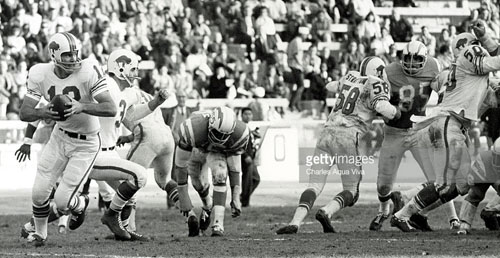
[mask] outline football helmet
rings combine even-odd
[[[384,79],[385,62],[380,58],[375,56],[370,56],[363,59],[360,66],[360,75],[363,76],[373,76],[377,77],[381,79]]]
[[[461,51],[463,49],[470,45],[479,45],[479,40],[471,33],[465,32],[456,36],[452,41],[451,45],[454,57],[456,59]]]
[[[55,33],[49,40],[48,47],[49,56],[56,66],[68,72],[73,72],[81,68],[81,44],[79,40],[73,35],[67,32]],[[69,53],[75,56],[74,60],[70,61],[64,61],[62,57],[63,53]]]
[[[133,52],[129,50],[125,49],[120,49],[113,51],[110,55],[108,59],[107,65],[108,73],[111,73],[117,77],[118,79],[127,81],[129,84],[129,86],[132,86],[132,81],[135,79],[141,79],[138,76],[139,67],[138,69],[139,60],[138,56]]]
[[[217,144],[224,144],[229,138],[233,132],[235,128],[236,124],[236,116],[233,110],[227,107],[218,107],[214,109],[210,115],[208,126],[208,137],[211,142]]]
[[[422,42],[416,41],[411,41],[405,46],[403,50],[402,63],[403,70],[406,75],[412,76],[418,74],[424,67],[426,63],[427,59],[427,55],[428,51],[426,47]]]
[[[497,171],[500,170],[500,138],[498,138],[494,143],[492,149],[492,165]]]

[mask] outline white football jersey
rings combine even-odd
[[[56,76],[54,72],[55,64],[51,63],[37,64],[30,68],[28,76],[27,88],[28,88],[26,96],[31,98],[39,102],[42,97],[46,100],[50,102],[55,95],[62,94],[67,94],[76,100],[82,103],[95,103],[94,97],[103,92],[107,91],[107,87],[105,78],[97,62],[87,59],[82,61],[82,67],[67,77],[68,78],[61,79]],[[64,121],[57,121],[58,126],[64,130],[81,134],[94,134],[98,132],[100,127],[98,117],[83,113],[73,115]]]
[[[451,111],[457,114],[463,113],[463,117],[473,121],[479,119],[478,111],[486,96],[489,82],[489,73],[495,71],[500,70],[500,56],[491,57],[483,47],[475,45],[471,45],[462,50],[457,58],[456,63],[452,65],[448,77],[448,81],[446,84],[446,91],[442,101],[438,106],[439,110]]]
[[[128,106],[120,89],[115,80],[107,76],[106,77],[108,86],[108,90],[113,100],[117,107],[117,112],[115,117],[99,117],[99,121],[101,125],[100,138],[101,136],[101,145],[103,148],[107,148],[115,146],[119,135],[119,131],[122,119],[125,115]]]

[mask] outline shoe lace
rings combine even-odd
[[[115,217],[118,222],[118,224],[120,228],[121,229],[125,231],[126,230],[123,225],[121,218],[120,220],[120,215],[118,212],[115,216]]]

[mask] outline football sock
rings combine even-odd
[[[449,221],[454,220],[458,220],[459,218],[456,211],[455,205],[453,200],[450,201],[444,204],[444,207],[448,217]]]
[[[82,212],[85,207],[85,198],[82,196],[73,196],[72,200],[70,202],[69,208],[72,212],[73,213],[78,213]]]
[[[304,220],[308,213],[308,209],[302,206],[298,206],[300,207],[297,207],[294,215],[291,222],[288,224],[293,225],[295,225],[299,227],[300,227],[301,224],[303,220]]]
[[[202,190],[204,191],[198,192],[198,193],[202,201],[203,205],[203,207],[202,208],[206,210],[211,210],[213,205],[212,197],[211,197],[209,193],[210,193],[210,187],[211,186],[207,185],[206,189]]]
[[[111,209],[119,213],[128,201],[137,191],[137,189],[135,189],[127,182],[122,182],[118,187],[110,205],[110,209]]]
[[[422,210],[423,209],[416,204],[415,197],[414,197],[399,211],[395,214],[397,218],[399,218],[407,220],[414,214],[415,214]]]
[[[47,231],[48,217],[50,208],[50,204],[48,199],[43,205],[39,206],[38,206],[34,204],[32,206],[34,218],[35,229],[36,233],[40,234],[43,238],[47,238]]]
[[[212,213],[214,217],[213,222],[214,220],[213,225],[219,225],[223,227],[224,223],[224,217],[225,207],[220,205],[214,205],[212,212]]]
[[[68,220],[69,216],[67,215],[63,215],[65,216],[61,216],[58,221],[58,225],[59,227],[63,226],[66,227],[68,223]]]
[[[216,184],[215,186],[214,184],[213,195],[213,211],[212,209],[214,216],[214,225],[219,225],[223,226],[224,221],[224,217],[225,205],[227,193],[227,188],[225,184]]]
[[[384,196],[380,196],[378,197],[380,202],[379,203],[379,213],[388,214],[390,213],[390,201],[391,193],[388,193],[388,194]]]
[[[460,212],[460,217],[462,222],[466,222],[468,225],[472,225],[473,220],[476,212],[478,208],[469,202],[464,200],[462,203],[461,209]]]
[[[443,204],[441,200],[439,200],[421,210],[419,213],[422,215],[427,217],[430,212]]]
[[[419,184],[419,185],[415,187],[405,191],[401,191],[401,194],[405,203],[406,203],[412,198],[415,196],[424,188],[425,184]]]
[[[340,203],[335,199],[333,200],[331,200],[328,204],[321,208],[322,209],[323,209],[330,219],[332,216],[332,215],[339,211],[342,208]]]
[[[168,198],[174,202],[177,206],[179,200],[178,191],[178,186],[176,182],[172,180],[170,180],[166,185],[164,189],[167,193]]]

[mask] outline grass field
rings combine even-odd
[[[67,234],[57,234],[57,225],[51,225],[46,246],[39,248],[32,247],[26,240],[19,237],[20,227],[30,216],[30,191],[0,192],[0,257],[176,257],[183,256],[206,257],[221,257],[250,256],[265,257],[274,256],[301,257],[331,256],[340,257],[361,257],[442,256],[446,257],[469,256],[486,256],[497,257],[500,252],[500,241],[497,237],[497,232],[487,231],[478,215],[472,236],[457,236],[447,229],[448,223],[443,212],[438,209],[430,218],[430,224],[436,231],[427,233],[403,233],[391,228],[387,221],[382,232],[371,232],[367,229],[370,221],[376,213],[376,195],[373,184],[363,184],[361,188],[362,195],[357,206],[343,210],[333,218],[333,224],[340,233],[326,234],[322,233],[320,224],[315,221],[313,214],[308,217],[297,235],[275,235],[275,230],[290,220],[299,196],[305,185],[298,184],[264,182],[256,192],[252,201],[253,207],[244,209],[241,217],[233,219],[227,210],[225,226],[225,236],[221,238],[214,238],[207,236],[188,238],[186,221],[177,210],[166,210],[165,205],[164,193],[149,185],[141,194],[138,207],[137,224],[139,231],[152,237],[152,241],[146,243],[128,242],[120,242],[104,239],[109,230],[98,222],[101,214],[96,208],[95,193],[92,196],[87,219],[81,228]],[[324,204],[340,189],[338,184],[328,184],[322,196],[317,200],[314,214],[319,206]],[[193,195],[194,204],[199,204],[198,198]],[[460,202],[456,202],[459,211]]]

